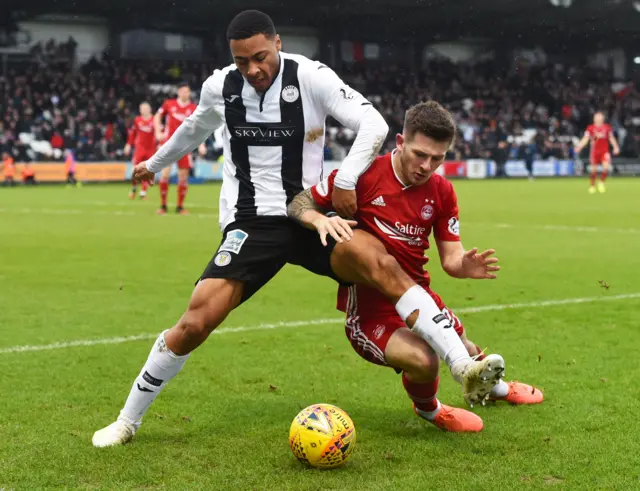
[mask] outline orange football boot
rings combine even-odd
[[[507,396],[499,398],[494,397],[490,397],[490,400],[502,400],[514,405],[537,404],[542,403],[544,399],[543,393],[538,389],[527,384],[522,383],[515,381],[507,382],[509,389]]]
[[[472,412],[459,408],[452,407],[442,404],[439,412],[433,420],[428,419],[416,408],[414,403],[414,412],[420,417],[433,424],[437,427],[443,430],[453,432],[480,432],[483,428],[483,422],[481,418]]]

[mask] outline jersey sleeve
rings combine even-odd
[[[166,99],[160,108],[159,107],[158,114],[159,114],[163,116],[167,114],[170,110],[170,106],[171,102],[168,98],[167,101]]]
[[[453,186],[450,182],[445,180],[441,192],[441,209],[439,212],[433,228],[435,238],[442,241],[447,241],[456,242],[461,240],[460,237],[459,211],[456,194],[454,190]]]
[[[383,144],[389,129],[384,119],[380,114],[366,98],[343,82],[333,70],[325,65],[319,63],[310,68],[313,73],[308,73],[309,81],[313,98],[322,108],[326,114],[332,116],[343,125],[356,132],[357,136],[347,156],[340,167],[335,179],[336,185],[343,189],[355,189],[357,180],[366,170],[377,156]]]
[[[334,186],[334,180],[338,170],[334,170],[324,179],[318,184],[312,187],[311,191],[313,198],[317,205],[325,210],[333,211],[332,198]]]
[[[219,112],[222,98],[222,89],[224,78],[222,71],[217,70],[202,85],[199,103],[193,113],[185,119],[168,141],[161,147],[147,163],[148,170],[155,173],[170,165],[194,150],[224,122]]]
[[[135,141],[137,134],[137,118],[135,118],[133,123],[129,130],[127,144],[131,145],[135,145]]]

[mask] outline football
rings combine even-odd
[[[289,439],[291,450],[297,459],[310,466],[325,469],[339,467],[347,461],[355,448],[356,434],[355,427],[349,415],[338,407],[328,404],[314,404],[300,411],[291,424]]]

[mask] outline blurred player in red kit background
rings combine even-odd
[[[181,83],[178,87],[177,98],[166,100],[156,114],[154,118],[157,139],[162,144],[168,140],[187,117],[195,111],[197,106],[191,100],[191,91],[188,83]],[[177,163],[178,167],[178,198],[176,212],[180,214],[187,214],[183,204],[187,194],[189,173],[191,166],[191,155],[189,154],[180,159]],[[159,214],[167,214],[167,199],[169,188],[170,166],[162,170],[160,181],[161,207],[158,211]],[[203,143],[199,148],[200,155],[204,155],[207,151]]]
[[[142,102],[139,107],[140,115],[136,117],[130,129],[127,143],[124,149],[124,154],[129,157],[132,146],[134,147],[133,164],[134,166],[151,158],[157,149],[155,130],[151,106],[146,102]],[[148,182],[144,181],[141,186],[140,198],[145,200],[148,187]],[[135,182],[129,195],[131,199],[135,199],[137,191],[137,187]]]
[[[590,142],[590,159],[591,169],[589,193],[596,193],[596,182],[598,166],[602,166],[601,178],[597,188],[598,192],[605,193],[605,187],[604,183],[611,168],[611,156],[609,143],[613,149],[613,155],[619,155],[619,147],[610,125],[604,123],[605,120],[603,112],[594,113],[593,124],[588,126],[583,137],[575,148],[577,155]]]

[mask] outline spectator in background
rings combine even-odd
[[[81,187],[81,183],[77,180],[75,176],[77,165],[74,155],[73,151],[69,149],[65,151],[66,156],[65,165],[65,169],[67,176],[67,187],[74,185],[77,187]]]
[[[15,184],[14,178],[15,174],[15,165],[14,160],[7,152],[3,152],[2,157],[3,168],[4,182],[4,186],[14,186]]]
[[[34,185],[36,184],[35,175],[35,171],[29,162],[26,162],[23,167],[22,174],[23,179],[23,183],[26,185]]]

